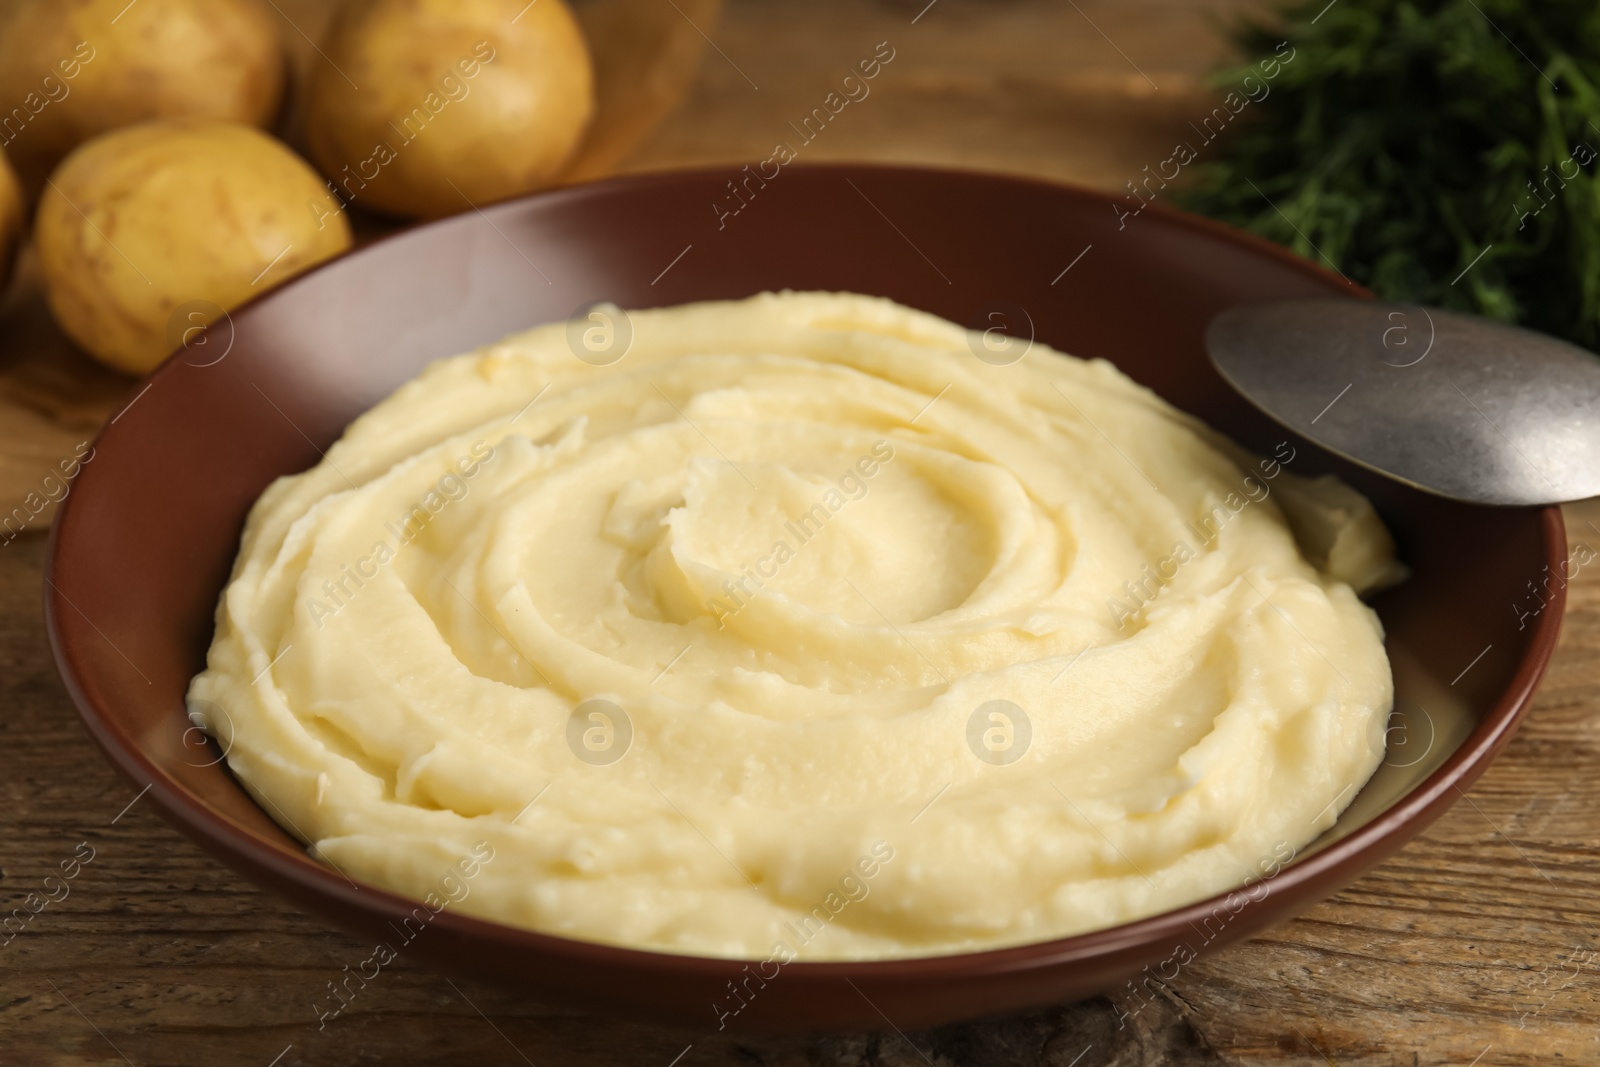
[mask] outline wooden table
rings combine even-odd
[[[92,854],[69,888],[0,952],[0,1064],[274,1065],[363,1063],[713,1065],[887,1064],[1104,1065],[1238,1063],[1370,1065],[1600,1063],[1600,568],[1583,570],[1572,586],[1564,638],[1526,726],[1480,784],[1427,834],[1345,892],[1291,922],[1185,969],[1162,999],[1119,1028],[1116,998],[1063,1006],[1009,1020],[933,1031],[796,1040],[739,1038],[602,1021],[541,1006],[475,981],[451,981],[402,959],[340,1017],[319,1032],[313,1005],[363,946],[245,881],[177,836],[95,752],[58,682],[39,623],[43,538],[35,531],[0,548],[0,900],[6,912],[72,857]],[[806,148],[805,158],[913,160],[1010,170],[1116,188],[1167,149],[1187,120],[1211,107],[1202,78],[1220,53],[1212,19],[1250,0],[955,0],[774,5],[746,0],[727,10],[689,99],[625,169],[756,160],[882,40],[896,51],[871,92]],[[64,371],[13,329],[0,339],[0,363],[34,362],[32,413],[47,420]],[[1600,505],[1568,509],[1570,539],[1600,550]],[[86,429],[63,416],[55,442],[63,455]],[[92,378],[89,396],[121,396],[117,379]],[[43,445],[36,477],[58,457]],[[36,476],[13,461],[13,480]]]

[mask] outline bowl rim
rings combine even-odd
[[[79,492],[69,492],[60,504],[48,538],[42,588],[45,629],[58,674],[92,739],[125,778],[144,789],[169,823],[237,870],[268,870],[303,903],[330,896],[343,914],[364,913],[379,921],[406,915],[420,902],[378,886],[348,879],[302,852],[264,842],[213,809],[156,766],[110,712],[89,697],[79,682],[77,670],[84,644],[73,617],[95,628],[57,585],[61,531],[72,523]],[[1317,884],[1340,886],[1361,875],[1428,826],[1480,777],[1520,724],[1557,644],[1567,595],[1559,586],[1534,622],[1527,648],[1507,685],[1460,745],[1428,776],[1362,826],[1317,852],[1293,859],[1262,883],[1271,894],[1303,888],[1320,900]],[[1137,920],[1076,934],[982,949],[877,959],[795,960],[782,965],[793,981],[829,982],[852,979],[925,984],[951,978],[1011,974],[1105,956],[1124,948],[1185,936],[1239,893],[1236,888]],[[726,974],[730,964],[752,961],[752,957],[701,955],[570,938],[445,909],[429,920],[462,940],[490,940],[517,950],[594,966],[624,968],[644,977]],[[553,204],[626,191],[645,196],[652,187],[723,178],[738,168],[727,164],[667,169],[569,185],[479,206],[452,216],[420,222],[342,253],[227,312],[234,316],[295,287],[314,283],[319,274],[378,247],[430,229],[474,224],[534,204]],[[964,167],[865,162],[790,163],[789,169],[818,173],[947,179],[1107,203],[1117,195],[1068,182]],[[1145,207],[1168,224],[1245,248],[1357,296],[1371,300],[1371,291],[1262,237],[1154,201]],[[1523,509],[1539,512],[1543,554],[1550,560],[1565,559],[1567,545],[1562,511],[1553,505]],[[180,347],[133,385],[125,410],[151,385],[182,361]],[[98,429],[91,444],[97,448],[116,420],[114,416]],[[325,917],[330,906],[315,904]]]

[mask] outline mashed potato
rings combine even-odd
[[[1077,361],[1036,344],[1010,366],[979,358],[982,336],[885,300],[842,294],[784,293],[597,318],[608,355],[595,359],[572,324],[552,324],[434,365],[354,423],[314,469],[273,483],[251,512],[205,670],[191,684],[191,714],[223,742],[232,771],[286,827],[346,874],[422,899],[470,853],[480,859],[460,911],[555,934],[675,952],[769,959],[875,958],[970,950],[1082,932],[1157,913],[1259,877],[1329,826],[1379,764],[1393,689],[1379,622],[1356,592],[1396,577],[1391,542],[1364,499],[1338,483],[1297,479],[1291,447],[1253,458],[1100,361]]]

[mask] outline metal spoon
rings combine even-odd
[[[1600,358],[1580,348],[1534,332],[1436,308],[1341,298],[1323,298],[1243,305],[1219,314],[1208,326],[1204,341],[1214,365],[1235,389],[1273,419],[1347,459],[1422,490],[1461,501],[1501,505],[1543,505],[1600,496]]]

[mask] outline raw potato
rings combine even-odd
[[[0,295],[4,290],[9,280],[13,262],[24,233],[24,208],[21,188],[4,152],[0,150]]]
[[[48,302],[59,324],[77,343],[107,364],[132,373],[145,373],[182,342],[186,328],[204,322],[349,247],[350,231],[337,201],[314,170],[282,144],[251,127],[209,120],[181,119],[147,123],[103,135],[76,149],[55,173],[37,208],[36,236]]]
[[[593,70],[581,29],[562,0],[353,0],[339,11],[322,46],[329,62],[313,65],[306,132],[311,156],[347,201],[404,216],[439,216],[550,185],[578,143],[594,111]]]
[[[287,61],[271,10],[256,0],[61,0],[0,0],[0,105],[9,109],[0,119],[15,163],[27,186],[36,191],[48,171],[79,143],[107,130],[158,118],[190,116],[223,119],[267,127],[277,116],[284,88]]]

